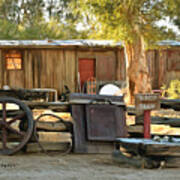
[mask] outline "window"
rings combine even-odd
[[[21,52],[13,50],[14,51],[11,51],[7,52],[5,56],[6,62],[6,69],[9,70],[21,70],[22,68],[22,56]]]

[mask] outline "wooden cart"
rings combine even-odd
[[[56,90],[52,89],[10,89],[6,90],[0,90],[0,147],[0,154],[7,155],[11,155],[21,150],[29,141],[34,131],[35,123],[31,110],[35,108],[50,108],[64,110],[68,110],[68,103],[57,101],[57,94]],[[14,143],[10,143],[13,141]]]

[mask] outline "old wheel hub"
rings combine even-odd
[[[8,97],[0,97],[0,154],[9,155],[11,155],[17,152],[23,148],[27,143],[31,137],[33,130],[34,123],[33,118],[31,111],[28,107],[28,106],[21,102],[21,101],[14,98]]]

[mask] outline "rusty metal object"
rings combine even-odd
[[[0,139],[2,143],[2,147],[0,147],[0,154],[7,155],[11,155],[21,150],[27,143],[31,137],[33,131],[34,125],[33,117],[31,111],[28,107],[28,106],[23,103],[19,100],[11,97],[0,97],[0,103],[1,107],[0,114],[2,114],[0,118],[0,131],[1,137]],[[9,115],[12,114],[12,111],[14,111],[13,115]],[[11,110],[9,110],[10,108],[11,106]]]
[[[117,106],[105,104],[92,104],[86,106],[86,110],[87,130],[87,136],[88,140],[103,141],[114,141],[116,137],[126,137],[126,127],[125,120],[122,116],[123,113],[121,109]]]
[[[70,101],[72,112],[72,116],[75,122],[73,127],[74,131],[74,153],[101,153],[103,147],[103,150],[107,148],[113,147],[114,140],[118,137],[125,137],[127,136],[125,116],[125,104],[122,96],[117,97],[117,96],[93,95],[85,94],[74,93],[70,95]],[[106,152],[110,152],[108,149]]]

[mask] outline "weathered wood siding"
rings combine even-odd
[[[2,50],[0,48],[0,89],[3,85],[3,70],[2,61],[3,57],[2,56]]]
[[[75,68],[75,51],[71,51],[58,49],[46,49],[38,50],[40,49],[37,49],[33,50],[26,50],[27,55],[28,55],[26,60],[24,60],[30,64],[31,64],[32,70],[30,67],[28,70],[30,73],[28,77],[28,72],[27,74],[26,81],[29,77],[29,80],[31,85],[25,86],[25,88],[32,88],[30,87],[37,88],[54,88],[58,90],[61,94],[63,91],[64,85],[66,85],[71,89],[69,90],[74,91],[75,87],[75,75],[76,77]]]
[[[124,81],[126,80],[126,64],[124,50],[122,49],[118,51],[117,54],[117,69],[116,73],[117,77],[117,80]]]
[[[149,68],[151,76],[152,81],[152,85],[153,89],[158,89],[162,87],[164,85],[168,86],[171,81],[172,80],[179,79],[180,81],[180,48],[169,48],[167,49],[157,50],[153,50],[147,51],[146,55]]]
[[[78,59],[84,58],[95,59],[96,64],[95,71],[96,79],[102,81],[113,80],[126,80],[126,65],[124,53],[123,49],[114,48],[108,49],[103,48],[95,49],[91,48],[81,49],[76,48],[72,49],[61,48],[57,49],[50,49],[46,48],[42,49],[38,48],[31,49],[26,48],[22,49],[18,49],[22,52],[23,58],[23,70],[6,70],[5,58],[4,56],[7,49],[0,49],[0,85],[1,89],[4,85],[21,88],[56,88],[60,94],[64,91],[64,85],[68,86],[73,93],[77,90],[78,72]],[[164,84],[168,85],[172,79],[180,79],[180,47],[175,48],[171,48],[159,50],[151,50],[147,51],[146,55],[150,73],[152,81],[152,85],[153,89],[158,89]]]
[[[0,52],[1,61],[0,65],[0,69],[1,78],[0,83],[1,87],[4,85],[8,85],[12,87],[25,88],[56,88],[61,93],[65,84],[69,86],[73,92],[75,88],[75,51],[69,51],[57,49],[22,49],[23,59],[23,70],[6,70],[5,62],[5,58],[2,54],[3,49]]]
[[[157,64],[155,56],[156,56],[156,52],[152,50],[151,51],[147,51],[146,54],[147,62],[149,69],[151,80],[153,89],[159,88],[158,87],[158,81],[157,72],[158,74],[157,70],[158,72]]]
[[[37,49],[20,49],[23,55],[23,70],[11,70],[13,71],[6,70],[5,61],[5,53],[6,49],[0,50],[0,73],[1,77],[0,82],[1,89],[5,85],[9,85],[10,87],[23,88],[53,88],[57,89],[59,93],[62,93],[64,89],[64,85],[68,86],[73,93],[77,90],[78,72],[78,60],[81,58],[91,58],[95,59],[96,63],[95,72],[97,80],[105,81],[110,80],[125,80],[126,75],[124,57],[123,50],[108,50],[102,49],[98,51],[91,48],[90,50],[83,50],[53,49]]]

